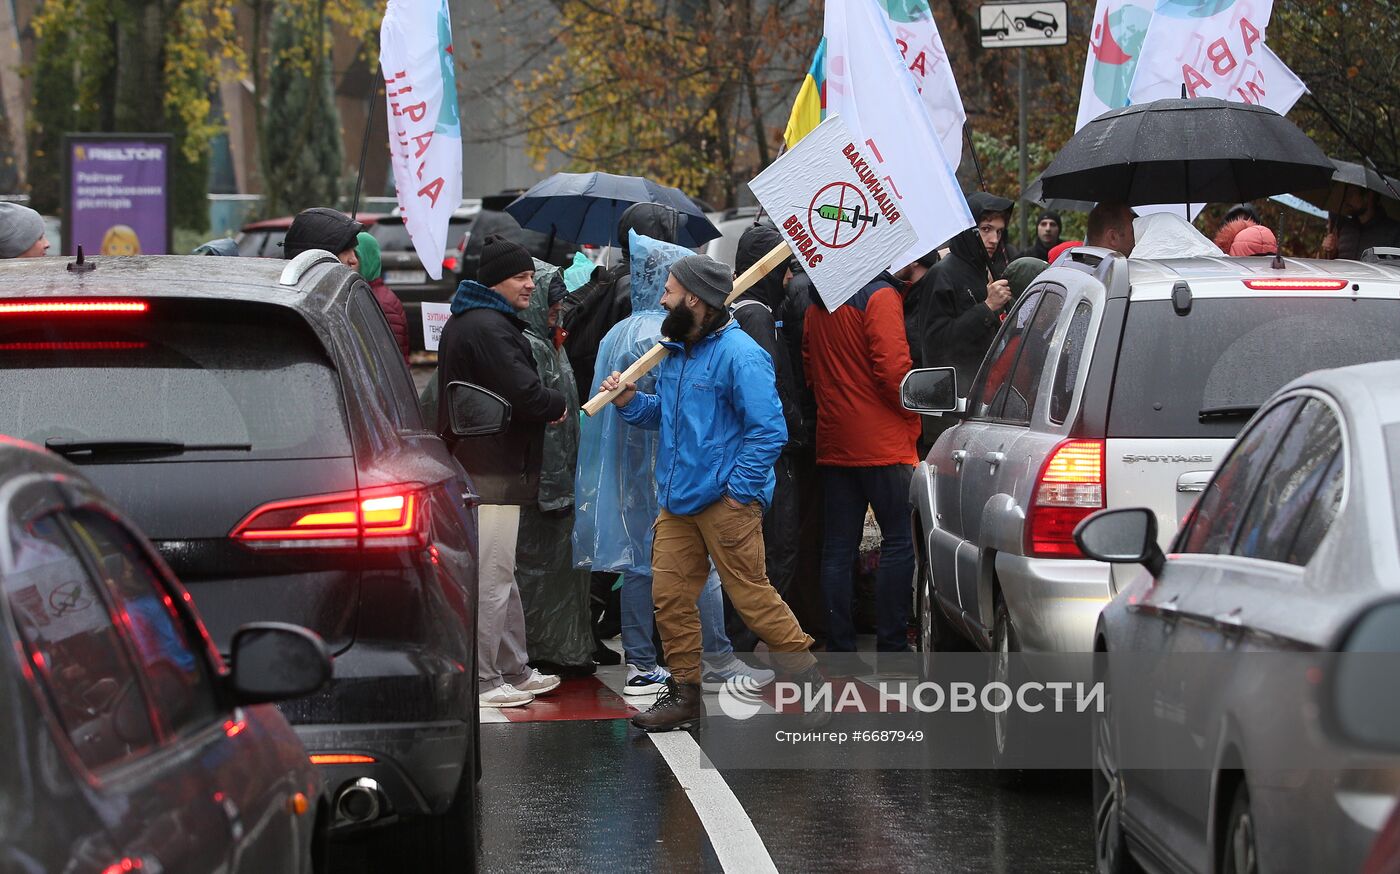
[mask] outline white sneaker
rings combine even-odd
[[[518,690],[532,694],[536,696],[547,694],[557,688],[561,683],[561,678],[556,675],[544,674],[533,668],[528,679],[514,685]]]
[[[742,679],[747,688],[756,688],[768,685],[775,679],[775,673],[768,669],[751,667],[731,654],[727,661],[713,666],[706,666],[702,675],[702,687],[705,692],[719,692],[729,680]]]
[[[663,690],[670,675],[668,669],[658,666],[645,671],[629,664],[626,681],[623,691],[625,695],[645,695],[656,694]]]
[[[535,696],[530,692],[521,690],[507,683],[479,695],[479,703],[480,707],[498,708],[513,707],[526,705],[532,702]]]

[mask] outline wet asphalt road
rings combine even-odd
[[[960,771],[779,771],[731,770],[721,773],[779,871],[1084,872],[1093,871],[1088,778],[1058,772],[1032,775],[1007,789],[989,773]],[[713,841],[727,838],[708,834],[683,786],[652,742],[621,719],[482,725],[484,773],[477,795],[477,868],[485,872],[596,871],[723,872]],[[361,844],[340,845],[336,871],[412,870],[368,861]],[[471,870],[466,860],[451,871]]]

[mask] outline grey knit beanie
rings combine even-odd
[[[46,233],[42,217],[34,209],[12,202],[0,202],[0,258],[7,259],[17,257],[30,249]]]
[[[730,268],[717,260],[704,255],[689,255],[675,262],[670,268],[670,272],[687,291],[695,295],[708,305],[717,309],[725,308],[726,298],[733,288],[733,278]]]

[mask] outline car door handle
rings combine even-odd
[[[968,451],[959,449],[952,451],[951,456],[955,468],[960,469],[968,454]]]
[[[1198,493],[1203,492],[1213,475],[1213,471],[1200,471],[1183,474],[1178,478],[1176,489],[1178,493]]]
[[[992,452],[983,457],[984,459],[992,469],[996,467],[1005,460],[1005,454],[1001,452]]]

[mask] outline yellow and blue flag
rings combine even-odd
[[[825,73],[826,43],[824,37],[819,45],[794,103],[784,134],[785,146],[790,149],[826,118],[826,77]]]

